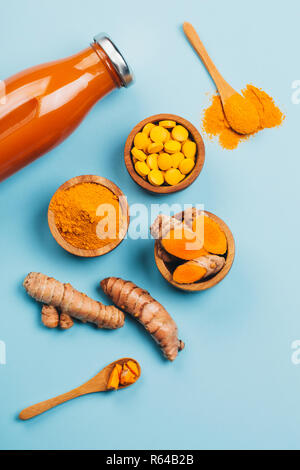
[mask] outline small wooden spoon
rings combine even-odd
[[[218,90],[222,102],[225,115],[231,127],[237,132],[241,134],[249,134],[256,131],[259,126],[259,117],[256,109],[250,101],[245,98],[229,85],[229,84],[223,77],[218,70],[207,52],[194,27],[190,23],[186,22],[183,25],[183,30],[187,38],[194,49],[201,59],[212,78]],[[236,111],[237,113],[240,107],[241,112],[245,113],[249,110],[254,114],[254,118],[246,132],[243,131],[243,128],[237,127],[236,120],[232,120],[228,112],[226,113],[225,103],[234,95],[238,95],[239,99],[239,107]]]
[[[28,420],[58,405],[75,398],[88,394],[98,392],[108,391],[107,384],[111,373],[114,367],[117,363],[122,365],[130,360],[136,363],[138,367],[139,373],[137,380],[140,376],[141,372],[140,366],[136,360],[129,358],[122,358],[111,363],[101,370],[98,374],[88,381],[80,386],[68,392],[58,396],[31,406],[21,411],[18,417],[22,420]],[[118,389],[124,389],[130,385],[121,385]]]

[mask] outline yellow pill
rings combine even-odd
[[[163,148],[163,143],[157,142],[158,143],[153,143],[149,144],[148,148],[147,149],[148,153],[153,154],[151,153],[156,153],[160,152]]]
[[[176,122],[172,120],[163,120],[159,122],[159,126],[166,128],[174,128],[176,126]]]
[[[147,123],[144,127],[142,131],[148,138],[150,133],[150,132],[153,127],[154,127],[156,126],[152,123]]]
[[[165,131],[166,129],[168,134],[167,135],[166,141],[165,142],[169,141],[171,138],[171,134],[166,128]]]
[[[147,158],[146,162],[149,168],[152,170],[158,169],[158,155],[156,154],[150,154]]]
[[[163,173],[159,170],[151,170],[148,175],[148,180],[150,183],[151,184],[155,186],[161,186],[164,182],[164,178]]]
[[[171,139],[172,140],[167,141],[164,145],[164,147],[165,151],[171,154],[177,153],[180,152],[181,148],[181,146],[180,142],[176,141]]]
[[[158,156],[158,165],[159,169],[163,170],[167,170],[171,168],[172,164],[172,156],[166,153],[163,153]]]
[[[164,143],[168,141],[170,137],[170,134],[168,130],[160,126],[155,126],[151,129],[150,133],[150,137],[153,142],[155,142]]]
[[[181,161],[179,165],[179,169],[182,174],[187,175],[194,167],[195,163],[193,159],[185,158],[185,159]]]
[[[143,177],[147,176],[149,174],[150,170],[150,169],[145,162],[138,161],[135,165],[135,169],[138,174]]]
[[[144,146],[142,150],[145,152],[147,152],[147,150],[149,146],[152,142],[150,138],[148,136],[145,141]]]
[[[187,129],[180,125],[175,125],[177,126],[172,129],[172,138],[180,142],[183,142],[188,139],[188,137],[189,133],[188,133]]]
[[[148,147],[153,143],[151,139],[150,138],[149,136],[147,142],[145,149],[143,150],[146,152],[148,152]]]
[[[133,157],[137,160],[142,161],[146,160],[147,156],[143,151],[138,149],[135,146],[131,151]]]
[[[188,140],[182,144],[182,151],[186,158],[190,158],[194,160],[195,159],[196,151],[196,143],[192,141]]]
[[[147,149],[148,142],[148,138],[145,133],[140,132],[135,136],[134,141],[134,145],[137,149],[141,150],[145,150],[146,147]]]
[[[165,173],[165,179],[166,183],[172,186],[177,184],[183,180],[185,176],[177,169],[172,168],[172,169],[167,170]]]
[[[181,152],[179,152],[172,155],[172,167],[174,168],[178,168],[181,161],[185,158],[183,153]]]

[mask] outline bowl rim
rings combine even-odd
[[[165,263],[158,255],[158,241],[155,239],[154,251],[155,263],[160,273],[168,283],[181,290],[193,292],[204,291],[218,284],[226,277],[230,270],[234,261],[235,255],[235,243],[233,235],[231,231],[225,222],[217,216],[209,211],[203,210],[203,212],[218,224],[224,232],[226,236],[228,245],[227,255],[224,267],[214,276],[206,281],[189,284],[181,284],[177,283],[172,279],[172,275]],[[184,211],[174,214],[174,218],[181,218]]]
[[[197,179],[203,168],[205,160],[205,147],[203,139],[201,135],[194,125],[189,121],[177,115],[163,113],[165,114],[156,114],[144,119],[137,124],[136,125],[129,134],[125,144],[124,153],[124,159],[127,170],[132,179],[140,186],[149,192],[161,194],[167,194],[180,191],[188,187]],[[173,120],[187,128],[192,135],[197,147],[197,153],[195,166],[191,172],[183,181],[176,185],[172,186],[161,186],[157,187],[152,185],[147,181],[144,180],[135,170],[131,155],[131,151],[135,135],[148,123],[160,121],[162,120]]]
[[[55,192],[51,198],[48,208],[48,224],[52,235],[59,245],[68,252],[74,255],[82,257],[96,257],[101,256],[110,252],[118,246],[124,239],[128,231],[130,219],[129,207],[126,196],[117,185],[108,179],[97,175],[82,175],[71,178],[61,185]],[[89,250],[78,248],[70,244],[63,238],[56,225],[55,220],[55,216],[53,212],[50,208],[51,202],[58,191],[67,189],[81,183],[96,183],[107,188],[115,194],[119,199],[119,203],[122,211],[121,226],[119,230],[119,235],[118,239],[108,244],[101,248]]]

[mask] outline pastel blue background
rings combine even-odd
[[[1,232],[1,290],[0,340],[6,343],[8,364],[0,366],[0,449],[162,449],[299,448],[300,366],[293,365],[291,343],[300,338],[299,291],[299,171],[299,126],[300,106],[292,104],[292,81],[299,79],[299,1],[295,0],[280,2],[244,1],[164,0],[142,1],[56,0],[12,0],[2,5],[0,35],[1,79],[34,64],[69,55],[85,47],[97,32],[108,31],[135,70],[136,82],[130,89],[115,92],[97,105],[74,134],[59,147],[0,185]],[[99,259],[80,259],[66,253],[54,241],[48,229],[46,215],[49,200],[59,185],[73,176],[90,173],[104,176],[114,181],[126,193],[130,204],[159,202],[200,203],[226,221],[233,231],[237,250],[234,266],[225,280],[212,290],[194,295],[176,291],[165,283],[155,267],[152,240],[127,240],[113,252]],[[217,65],[231,84],[239,90],[250,81],[269,92],[288,116],[282,128],[264,131],[232,152],[222,150],[217,144],[205,141],[207,153],[204,170],[193,186],[178,194],[156,197],[142,191],[129,177],[124,165],[122,151],[128,133],[138,121],[152,114],[166,112],[182,115],[199,127],[202,113],[215,86],[183,36],[181,25],[184,20],[193,22]],[[114,275],[130,279],[145,287],[166,306],[178,324],[181,338],[186,342],[186,348],[173,364],[165,361],[156,345],[133,320],[128,319],[123,329],[116,331],[98,331],[89,325],[77,325],[67,332],[49,330],[41,325],[38,305],[27,297],[22,287],[23,278],[30,271],[40,271],[72,284],[95,298],[108,301],[97,286],[102,277]],[[16,417],[22,408],[73,388],[92,376],[108,363],[122,356],[132,356],[140,361],[144,374],[137,385],[122,392],[93,395],[75,400],[28,422],[20,422]]]

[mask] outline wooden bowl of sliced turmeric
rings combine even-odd
[[[129,224],[129,207],[125,195],[115,184],[106,178],[94,175],[82,175],[69,180],[59,187],[51,199],[48,210],[48,221],[50,230],[54,238],[60,246],[70,253],[82,257],[96,257],[101,256],[111,251],[119,245],[126,235]]]
[[[163,194],[172,193],[185,189],[194,182],[199,175],[203,167],[205,159],[205,148],[203,140],[199,132],[190,122],[183,118],[172,114],[157,114],[141,121],[133,128],[126,141],[124,152],[125,165],[132,179],[140,186],[150,192]]]
[[[176,232],[184,230],[185,236],[180,232],[180,236],[169,236],[155,240],[154,256],[158,269],[167,282],[179,289],[187,291],[201,291],[206,290],[216,285],[223,280],[230,270],[234,260],[235,254],[235,245],[233,236],[229,228],[224,221],[215,215],[207,211],[202,211],[198,212],[193,208],[188,214],[187,211],[176,214],[171,220],[171,229],[168,233],[176,234]],[[192,243],[188,251],[185,250],[185,243]],[[202,218],[201,224],[197,224],[197,215]],[[197,233],[200,228],[201,236]],[[187,232],[190,234],[188,239]],[[183,224],[184,229],[180,225]]]

